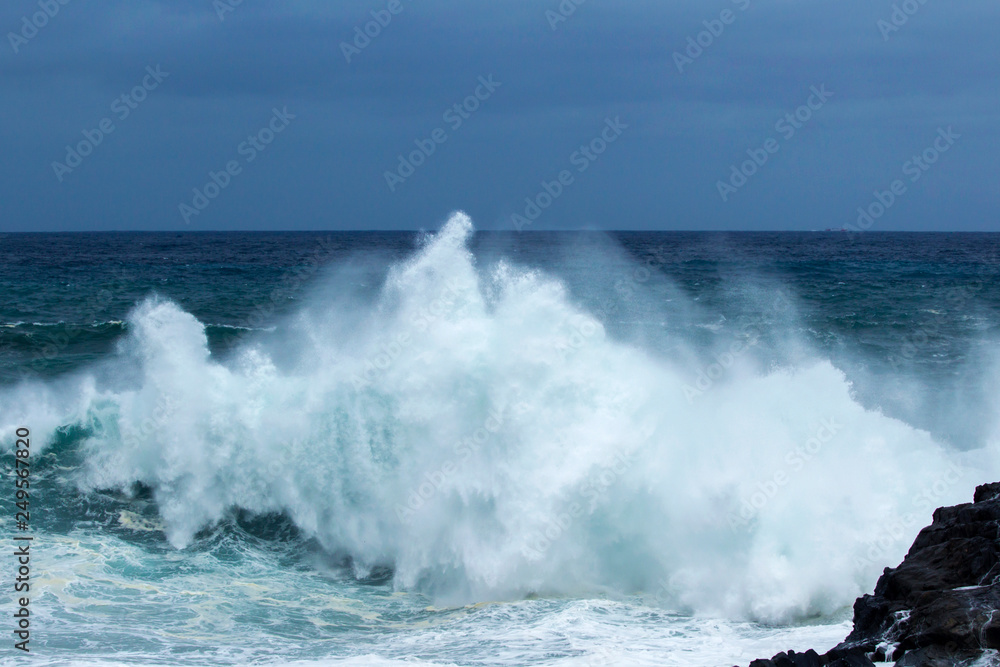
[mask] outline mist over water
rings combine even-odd
[[[348,558],[358,578],[389,567],[395,589],[423,591],[445,605],[525,597],[647,594],[666,607],[735,618],[783,622],[842,609],[871,587],[884,566],[898,561],[935,506],[967,500],[973,485],[996,477],[995,439],[958,449],[858,401],[844,373],[793,334],[797,305],[783,289],[753,297],[786,328],[775,333],[750,324],[728,340],[697,348],[698,327],[685,338],[629,328],[625,309],[655,307],[630,299],[649,275],[637,270],[596,313],[587,310],[561,279],[503,258],[480,263],[468,248],[472,221],[457,213],[411,257],[390,267],[379,290],[358,284],[357,270],[331,274],[273,336],[246,340],[222,361],[210,353],[204,324],[168,299],[151,297],[134,307],[116,354],[99,368],[46,384],[23,385],[5,392],[4,434],[25,422],[50,442],[58,429],[81,428],[80,465],[70,477],[83,491],[151,489],[169,543],[179,550],[237,507],[258,514],[282,513],[327,551]],[[696,318],[696,309],[675,286],[659,281],[672,296],[660,319]],[[622,334],[610,335],[605,320],[617,321]]]
[[[443,660],[463,662],[466,648],[438,646],[432,627],[450,622],[467,641],[510,641],[537,624],[553,634],[546,655],[587,656],[597,664],[620,664],[648,639],[650,655],[667,664],[732,664],[746,649],[769,655],[797,637],[810,646],[840,640],[851,603],[872,587],[884,567],[898,563],[935,506],[968,501],[975,485],[998,478],[993,328],[979,328],[939,353],[951,355],[944,374],[934,364],[944,325],[920,325],[925,337],[880,342],[898,356],[886,363],[825,337],[836,331],[837,304],[826,305],[832,328],[816,330],[816,301],[765,270],[726,275],[666,242],[635,255],[608,235],[584,235],[544,248],[544,260],[501,237],[475,240],[470,218],[458,212],[408,254],[356,251],[330,264],[295,302],[270,320],[243,327],[197,318],[175,298],[148,293],[136,299],[109,351],[71,370],[0,387],[0,433],[7,444],[18,425],[32,426],[42,490],[54,510],[42,518],[51,534],[48,588],[61,606],[39,611],[57,629],[64,613],[83,614],[109,596],[128,606],[126,590],[151,585],[163,601],[132,616],[157,619],[158,629],[122,631],[159,638],[129,649],[144,657],[171,654],[178,636],[217,637],[223,664],[261,657],[281,636],[298,636],[304,622],[319,639],[334,627],[357,652],[379,636],[366,655],[407,657],[415,642]],[[631,648],[608,644],[616,626],[644,629],[651,613],[669,634],[623,638]],[[995,321],[981,303],[989,281],[950,306],[986,323]],[[561,624],[592,624],[593,644],[565,645]],[[537,663],[541,655],[526,647],[508,660]],[[9,325],[11,336],[29,335],[43,323]],[[765,639],[759,622],[787,627]],[[74,651],[75,624],[58,640]],[[218,331],[241,331],[220,349]],[[851,314],[855,326],[882,315]],[[229,645],[235,631],[253,648]],[[693,641],[701,657],[684,662]],[[249,625],[233,627],[234,608]],[[669,270],[683,262],[683,280]]]

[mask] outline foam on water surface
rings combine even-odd
[[[975,484],[997,478],[995,439],[960,451],[859,401],[843,372],[788,334],[789,364],[761,365],[750,342],[707,368],[686,340],[672,341],[670,352],[610,333],[606,318],[581,306],[563,280],[503,259],[481,263],[468,248],[472,221],[458,213],[411,258],[391,266],[374,299],[352,275],[334,275],[268,337],[250,338],[224,359],[211,355],[204,324],[170,300],[151,297],[134,308],[116,354],[97,368],[49,382],[28,382],[4,392],[0,436],[30,422],[37,442],[51,446],[69,431],[82,434],[60,479],[85,497],[107,490],[151,489],[156,517],[122,509],[115,514],[117,530],[168,538],[155,551],[87,529],[51,541],[43,588],[53,626],[70,632],[110,607],[158,617],[159,637],[133,649],[140,662],[172,646],[215,645],[221,662],[280,657],[281,642],[313,642],[330,656],[353,645],[352,664],[377,664],[411,655],[439,664],[493,664],[473,647],[488,640],[518,664],[731,664],[791,648],[829,648],[846,635],[845,614],[856,597],[872,588],[883,567],[898,562],[934,507],[968,500]],[[226,523],[237,508],[259,516],[280,514],[361,581],[391,573],[389,584],[362,589],[323,570],[322,558],[301,572],[248,548],[236,551],[232,564],[200,546],[200,534]],[[387,634],[368,654],[358,638]],[[231,640],[245,633],[245,655]]]

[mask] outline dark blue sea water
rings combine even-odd
[[[1000,236],[987,234],[693,233],[475,233],[460,215],[438,233],[0,234],[0,436],[7,470],[17,427],[32,430],[33,662],[96,664],[397,664],[627,664],[726,665],[786,649],[831,646],[845,636],[853,598],[869,590],[884,566],[895,565],[936,505],[967,500],[977,482],[997,479]],[[13,535],[13,476],[7,477],[1,531]]]

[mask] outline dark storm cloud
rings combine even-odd
[[[414,228],[435,226],[451,209],[466,208],[482,228],[506,228],[562,170],[574,178],[531,228],[811,229],[854,223],[857,209],[900,176],[904,163],[932,143],[939,127],[953,126],[962,138],[879,220],[875,229],[996,229],[997,208],[1000,7],[985,1],[908,0],[905,24],[887,33],[897,2],[748,0],[700,2],[586,1],[552,27],[560,2],[467,3],[401,0],[402,11],[347,63],[342,48],[389,0],[342,3],[245,1],[220,15],[213,0],[91,2],[71,0],[14,53],[8,37],[0,44],[1,132],[5,155],[1,185],[0,229],[155,229]],[[780,150],[724,202],[717,186],[769,138],[781,138]],[[107,117],[115,129],[61,181],[52,166]],[[811,87],[825,85],[834,95],[786,141],[774,127],[779,120],[808,101]],[[233,160],[241,169],[199,215],[186,220],[178,210]],[[116,118],[112,101],[142,83],[148,65],[170,73],[125,119]],[[728,9],[734,20],[679,72],[675,56]],[[455,129],[442,114],[475,93],[480,76],[501,84]],[[391,189],[385,173],[408,174],[400,163],[438,128],[448,140]],[[239,149],[285,107],[295,117],[264,151]],[[15,0],[0,8],[0,31],[18,33],[24,17],[40,11],[37,1]],[[617,117],[628,129],[596,159],[581,158],[579,151]]]

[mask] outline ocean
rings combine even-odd
[[[789,649],[830,649],[849,633],[853,600],[871,590],[884,567],[897,565],[935,507],[970,501],[976,484],[1000,479],[1000,234],[600,232],[478,232],[460,213],[434,232],[0,234],[0,449],[4,471],[0,528],[5,548],[30,535],[30,665],[661,665],[724,667]],[[5,655],[16,651],[14,556],[4,557]],[[17,496],[16,440],[28,433],[30,490]]]

